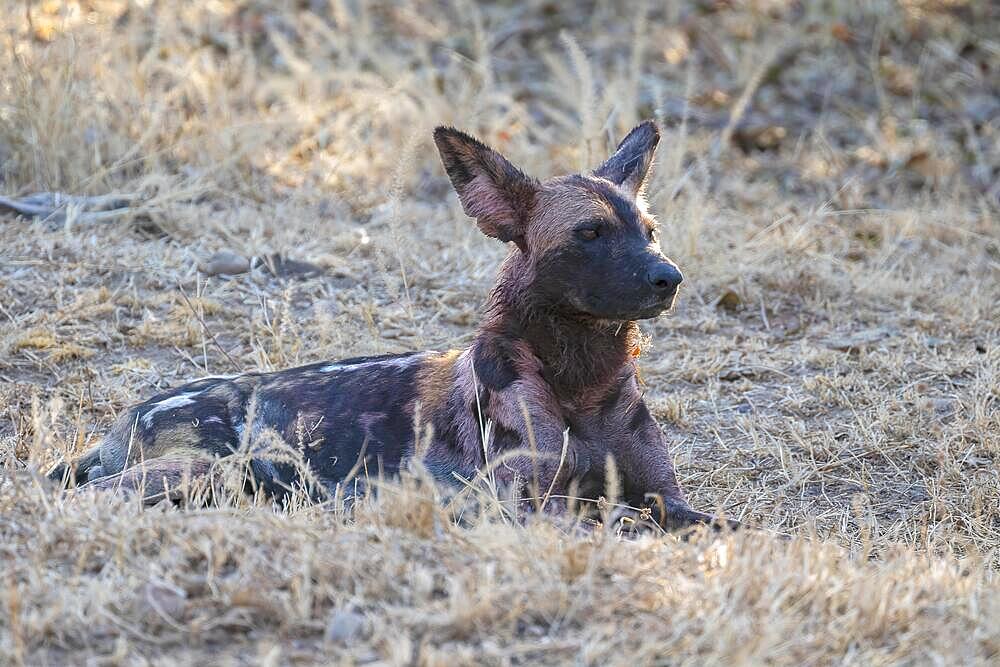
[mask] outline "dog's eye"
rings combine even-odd
[[[577,231],[580,237],[585,240],[592,240],[597,239],[600,235],[600,229],[596,227],[591,227],[587,228],[583,228],[578,230]]]
[[[648,237],[651,242],[655,242],[657,238],[657,232],[655,228],[650,227],[648,231]]]

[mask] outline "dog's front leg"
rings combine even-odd
[[[643,402],[640,398],[633,406],[629,422],[635,425],[634,430],[615,454],[620,465],[628,502],[634,506],[649,508],[653,517],[662,528],[669,530],[702,524],[717,528],[726,527],[733,529],[740,528],[739,522],[724,519],[693,509],[688,502],[678,482],[665,438]]]
[[[538,399],[540,393],[535,385],[525,381],[518,381],[500,391],[493,391],[489,397],[487,417],[493,422],[493,432],[487,464],[491,465],[497,479],[503,484],[515,487],[526,508],[543,508],[546,512],[557,514],[565,510],[569,481],[576,465],[579,447],[576,437],[569,433],[565,422],[552,402]]]
[[[504,461],[497,467],[497,477],[505,483],[514,487],[525,511],[542,510],[549,514],[558,515],[564,513],[567,507],[568,481],[575,458],[572,439],[559,441],[554,434],[552,439],[535,437],[534,447],[528,437],[523,440],[519,449],[523,452]],[[559,442],[558,450],[554,445]],[[557,437],[562,438],[562,432]]]

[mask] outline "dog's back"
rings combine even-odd
[[[157,395],[125,411],[99,445],[78,462],[74,477],[80,484],[116,474],[136,463],[167,457],[212,459],[227,456],[244,448],[250,456],[254,482],[271,491],[290,488],[300,482],[298,465],[285,461],[287,453],[268,451],[268,432],[277,437],[269,443],[286,443],[299,453],[316,477],[330,487],[345,478],[358,463],[370,462],[386,475],[398,472],[401,461],[413,452],[414,412],[418,400],[417,383],[421,368],[448,356],[430,352],[357,358],[313,364],[271,373],[253,373],[232,377],[211,377],[197,380]],[[60,477],[66,472],[58,468],[51,476]]]

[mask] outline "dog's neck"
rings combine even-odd
[[[524,342],[542,363],[542,375],[560,399],[573,403],[591,403],[601,400],[622,376],[626,366],[631,367],[638,345],[638,327],[634,321],[615,322],[562,312],[548,304],[540,304],[533,297],[534,292],[526,282],[532,273],[511,257],[502,269],[497,283],[489,298],[483,329]]]

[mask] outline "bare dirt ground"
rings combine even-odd
[[[5,2],[0,16],[0,194],[122,195],[126,206],[97,214],[72,205],[41,217],[0,211],[0,664],[831,664],[997,664],[1000,647],[1000,10],[988,1],[557,3],[384,2],[94,2]],[[202,508],[141,508],[117,497],[60,494],[36,471],[87,448],[127,405],[189,378],[363,354],[466,345],[504,248],[481,235],[462,213],[429,141],[433,125],[452,124],[478,134],[539,177],[594,167],[629,127],[651,116],[665,129],[648,193],[665,248],[687,275],[676,312],[643,325],[649,338],[641,363],[654,413],[671,436],[678,471],[696,508],[720,510],[764,531],[682,540],[673,534],[622,538],[620,523],[586,532],[542,519],[511,521],[481,489],[463,505],[444,505],[415,477],[349,509],[300,503],[285,509],[232,496]],[[247,274],[217,275],[222,251],[264,259]]]

